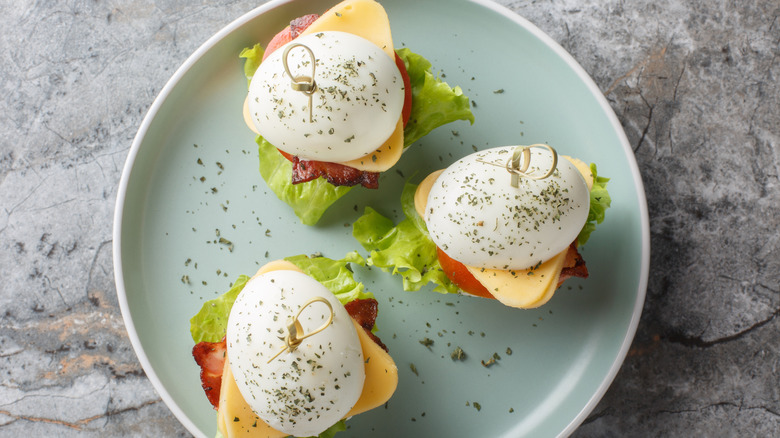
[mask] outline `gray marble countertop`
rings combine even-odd
[[[574,436],[780,436],[780,185],[780,3],[776,0],[733,2],[702,0],[587,0],[501,1],[532,22],[568,50],[594,79],[614,109],[634,150],[646,187],[651,223],[652,258],[647,300],[635,340],[613,385]],[[257,5],[257,1],[209,0],[195,4],[173,0],[36,2],[2,2],[0,46],[0,109],[0,403],[0,436],[188,436],[152,388],[131,348],[118,306],[112,268],[112,218],[120,173],[135,133],[150,104],[177,67],[213,33]]]

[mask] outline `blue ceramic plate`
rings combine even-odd
[[[600,174],[611,177],[612,208],[583,250],[591,276],[586,280],[570,280],[543,308],[525,311],[507,308],[492,300],[439,294],[426,290],[411,294],[400,290],[400,280],[374,270],[355,271],[380,302],[379,333],[399,367],[399,387],[387,406],[353,418],[343,436],[427,437],[432,436],[556,436],[571,433],[592,410],[616,374],[633,338],[644,300],[649,260],[649,236],[646,203],[637,164],[619,123],[597,87],[571,56],[533,25],[503,7],[484,1],[383,1],[393,27],[394,43],[426,56],[445,80],[461,86],[474,103],[475,125],[459,122],[438,129],[409,149],[395,169],[382,176],[379,191],[355,189],[333,206],[315,228],[301,225],[290,210],[268,190],[260,176],[254,136],[244,125],[241,110],[247,87],[238,53],[257,42],[265,43],[294,17],[326,10],[334,2],[318,1],[271,2],[236,20],[205,43],[177,71],[155,101],[135,138],[121,179],[115,216],[114,247],[116,282],[122,312],[133,346],[150,380],[176,417],[196,436],[215,436],[215,413],[203,394],[192,354],[189,321],[205,301],[223,293],[239,274],[252,274],[265,262],[291,255],[319,252],[334,259],[360,247],[351,236],[351,225],[367,204],[398,219],[400,191],[405,178],[444,167],[475,149],[514,144],[548,143],[564,153],[598,164]],[[453,361],[449,354],[458,346],[467,354],[465,361]],[[496,354],[501,358],[488,368],[481,364]],[[427,347],[419,342],[426,338],[435,341]]]

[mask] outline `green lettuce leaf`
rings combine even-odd
[[[321,283],[333,293],[343,305],[355,299],[373,298],[373,294],[364,290],[364,285],[354,280],[352,272],[348,266],[349,262],[365,266],[366,262],[357,252],[351,252],[342,259],[335,260],[324,257],[310,257],[303,255],[288,257],[284,259],[299,267],[305,273]],[[194,342],[219,342],[225,335],[230,311],[237,297],[251,277],[240,275],[229,290],[222,295],[212,300],[205,302],[200,310],[190,321],[190,331]]]
[[[256,44],[251,48],[244,48],[239,55],[239,58],[245,59],[244,66],[244,73],[247,78],[247,85],[248,87],[254,74],[261,63],[264,55],[264,49],[260,44]]]
[[[410,119],[404,130],[404,147],[407,147],[437,127],[458,120],[467,120],[473,123],[474,117],[470,110],[468,97],[464,96],[460,87],[452,88],[445,82],[433,75],[430,62],[405,48],[397,51],[399,57],[403,60],[409,74],[412,96],[412,106]],[[278,198],[292,207],[295,214],[304,225],[315,225],[329,207],[354,187],[332,186],[323,178],[293,185],[291,181],[292,164],[279,153],[276,148],[259,135],[256,140],[259,146],[260,162],[259,171],[269,187]],[[244,73],[250,82],[262,59],[263,50],[258,44],[251,48],[245,48],[239,56],[244,59]]]
[[[204,303],[200,311],[190,319],[190,329],[192,338],[195,343],[204,342],[218,342],[224,337],[226,330],[229,313],[237,296],[244,287],[250,277],[241,274],[235,281],[232,286],[227,292],[216,298],[208,301]]]
[[[370,254],[367,264],[379,267],[396,275],[401,275],[405,291],[416,291],[430,282],[435,283],[434,291],[442,293],[458,293],[458,288],[447,277],[442,270],[438,260],[436,246],[430,238],[424,223],[414,209],[413,198],[417,185],[406,183],[402,195],[402,203],[404,212],[407,217],[395,227],[392,221],[369,207],[366,208],[365,212],[353,225],[353,235]]]
[[[335,186],[327,182],[323,177],[304,183],[292,184],[291,180],[292,168],[292,163],[281,155],[276,148],[262,137],[258,135],[256,140],[258,144],[259,156],[259,170],[268,187],[273,191],[278,198],[290,206],[304,225],[315,225],[327,209],[340,198],[350,191],[354,187],[340,186]]]
[[[404,146],[408,147],[437,127],[459,120],[468,120],[472,125],[475,119],[470,109],[469,98],[463,94],[459,86],[452,88],[445,82],[435,77],[431,71],[432,65],[428,60],[406,48],[395,50],[404,63],[409,75],[412,92],[412,105],[410,118],[404,129]]]
[[[597,175],[597,168],[595,164],[591,162],[590,168],[594,178],[594,183],[590,193],[590,207],[587,220],[577,239],[577,245],[581,246],[585,244],[596,227],[596,224],[602,223],[605,217],[606,209],[610,207],[611,203],[611,199],[606,187],[610,178],[601,177]]]
[[[336,296],[343,305],[357,299],[373,298],[373,294],[365,291],[363,284],[354,280],[353,273],[349,268],[348,262],[365,266],[366,262],[355,250],[339,260],[334,260],[324,257],[317,257],[313,258],[303,255],[288,257],[284,259],[299,267],[307,274],[321,283]]]

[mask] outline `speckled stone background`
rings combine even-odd
[[[551,35],[583,65],[609,100],[630,139],[645,182],[651,220],[652,262],[646,305],[633,346],[612,387],[574,436],[780,436],[780,185],[780,2],[776,0],[730,1],[692,0],[593,0],[501,1]],[[113,280],[111,247],[113,210],[121,169],[134,135],[149,106],[175,69],[209,36],[260,2],[215,0],[201,2],[137,0],[40,2],[0,0],[0,285],[0,436],[188,436],[149,384],[130,346],[118,307]]]

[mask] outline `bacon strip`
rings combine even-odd
[[[356,299],[346,304],[345,308],[350,316],[365,330],[368,336],[384,350],[388,353],[388,348],[371,330],[373,329],[378,313],[378,302],[374,299]]]
[[[563,268],[561,272],[557,286],[560,287],[563,282],[567,279],[573,277],[588,278],[589,274],[583,257],[579,254],[575,240],[570,246],[565,259]]]
[[[378,189],[379,172],[372,172],[362,171],[342,164],[310,160],[303,160],[296,156],[291,159],[293,165],[292,172],[292,183],[296,184],[310,181],[322,176],[331,184],[337,186],[353,186],[359,184],[370,189]]]
[[[213,343],[205,342],[200,342],[193,347],[192,354],[197,364],[201,367],[200,376],[203,388],[209,401],[216,410],[218,408],[221,384],[225,358],[226,360],[226,341],[224,337],[221,341]]]
[[[221,341],[212,343],[206,342],[200,342],[193,347],[192,353],[196,362],[201,368],[200,376],[202,385],[209,401],[215,409],[218,409],[222,377],[226,355],[226,341],[224,337]],[[388,350],[378,337],[371,332],[374,326],[378,312],[378,302],[374,299],[358,299],[346,304],[345,308],[347,312],[366,332],[370,338],[386,351]]]
[[[319,14],[308,14],[291,20],[290,25],[290,35],[291,39],[295,39],[307,28],[315,21],[319,18]]]

